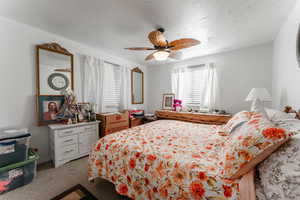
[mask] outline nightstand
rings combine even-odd
[[[101,137],[129,128],[129,115],[128,111],[124,111],[126,112],[118,113],[101,113],[96,115],[98,121],[99,119],[102,123],[100,125],[100,135]]]
[[[133,117],[129,119],[130,126],[131,128],[137,126],[144,124],[143,123],[143,118],[137,118]]]

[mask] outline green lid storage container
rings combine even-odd
[[[29,183],[33,180],[36,175],[36,171],[37,161],[39,158],[38,154],[30,149],[29,150],[28,159],[25,161],[16,163],[0,168],[0,194],[13,190],[17,188],[25,185]]]

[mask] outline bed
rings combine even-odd
[[[107,136],[98,141],[89,159],[89,179],[92,180],[98,177],[104,178],[115,184],[117,192],[134,199],[201,199],[204,197],[207,199],[237,199],[239,194],[238,187],[238,180],[229,180],[219,177],[219,153],[224,141],[224,137],[229,137],[221,131],[220,126],[198,124],[179,121],[167,120],[161,120],[150,123]]]
[[[251,124],[253,130],[258,130],[259,124],[252,122],[258,122],[256,114],[250,118],[246,119],[247,123],[230,135],[224,126],[198,124],[172,120],[160,120],[130,129],[106,136],[98,141],[89,157],[88,175],[90,180],[100,177],[114,183],[117,193],[138,200],[166,199],[187,200],[191,199],[224,200],[239,200],[295,199],[300,198],[300,193],[294,191],[300,191],[300,164],[293,159],[286,156],[288,152],[293,152],[293,156],[300,155],[300,136],[294,137],[289,130],[283,138],[273,132],[265,132],[269,135],[260,136],[262,140],[253,137],[249,140],[249,129],[241,130]],[[226,149],[235,137],[242,142],[249,145],[249,141],[260,142],[251,144],[251,151],[237,156],[234,160],[240,161],[244,158],[252,157],[257,158],[261,147],[268,151],[267,146],[275,141],[282,144],[289,139],[292,139],[269,157],[264,157],[256,170],[252,170],[237,178],[224,178],[224,157]],[[290,172],[278,173],[278,165],[282,170],[288,167]],[[291,192],[285,195],[287,185]],[[238,117],[235,121],[239,123],[243,120]],[[285,167],[283,160],[290,164]],[[281,130],[281,128],[271,128],[271,130]],[[275,117],[269,116],[270,121]],[[241,144],[233,148],[238,149]],[[231,121],[226,124],[231,126]]]

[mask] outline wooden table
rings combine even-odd
[[[233,116],[229,115],[225,114],[226,115],[221,114],[203,113],[180,112],[179,112],[167,110],[157,110],[155,113],[158,118],[161,119],[169,119],[185,121],[197,123],[207,124],[218,125],[226,124],[230,119]]]

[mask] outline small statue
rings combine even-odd
[[[181,111],[182,107],[182,100],[176,99],[174,99],[173,102],[173,110],[178,112]]]
[[[62,90],[62,95],[64,95],[64,103],[59,111],[57,115],[59,119],[67,119],[74,118],[78,112],[79,112],[78,107],[76,103],[76,97],[71,89],[67,89],[63,91]]]

